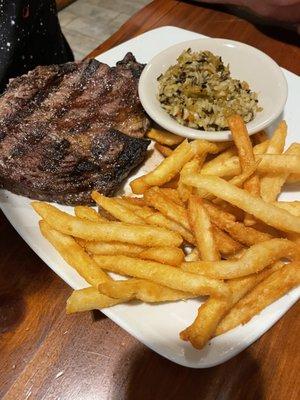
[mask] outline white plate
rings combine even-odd
[[[270,306],[245,325],[214,339],[201,351],[194,350],[190,345],[180,340],[178,336],[179,332],[192,322],[196,314],[200,301],[191,300],[154,306],[145,304],[125,305],[119,305],[103,311],[106,315],[148,347],[165,357],[181,365],[196,368],[202,368],[215,366],[231,358],[240,352],[256,340],[266,331],[293,305],[300,296],[300,288],[292,291]],[[0,195],[0,205],[5,215],[17,231],[28,244],[50,268],[74,289],[79,289],[87,286],[86,282],[70,267],[65,263],[59,255],[41,235],[38,229],[38,217],[31,208],[29,199],[1,190]],[[140,62],[146,62],[158,52],[177,42],[198,38],[198,34],[173,27],[164,27],[146,33],[127,42],[111,50],[100,56],[99,60],[113,65],[125,55],[127,51],[132,51]],[[300,124],[300,117],[297,106],[300,102],[300,81],[298,77],[290,72],[284,71],[289,85],[289,97],[284,115],[289,125],[289,131],[288,144],[297,140],[297,134]],[[153,168],[160,160],[160,156],[156,152],[144,165],[136,176],[140,175]],[[292,192],[283,194],[286,201],[296,199],[298,192]],[[72,207],[61,207],[61,209],[71,212]],[[129,188],[126,184],[125,190]]]
[[[231,134],[229,130],[218,132],[193,129],[180,124],[163,109],[157,97],[158,89],[158,83],[157,78],[160,74],[165,72],[170,66],[175,64],[178,57],[183,51],[189,48],[196,52],[208,50],[217,55],[221,56],[225,65],[229,64],[232,77],[249,83],[251,89],[258,94],[259,105],[263,108],[261,112],[258,112],[254,120],[248,123],[247,127],[249,134],[253,134],[269,126],[281,113],[285,105],[288,91],[285,77],[280,67],[269,56],[257,49],[243,43],[225,39],[205,38],[200,39],[185,41],[167,48],[167,49],[159,53],[148,63],[141,76],[139,83],[139,95],[143,106],[146,111],[154,121],[167,130],[182,136],[192,139],[196,139],[200,138],[215,141],[219,141],[232,140]],[[248,67],[255,64],[255,68]]]

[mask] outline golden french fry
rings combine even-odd
[[[160,188],[161,193],[164,193],[169,199],[175,203],[180,205],[184,207],[183,201],[181,199],[177,190],[172,188]]]
[[[240,163],[242,173],[244,173],[255,168],[256,164],[253,151],[251,140],[250,140],[246,126],[242,118],[238,115],[233,115],[228,118],[228,123],[236,146],[238,151],[238,155]],[[257,174],[252,174],[244,183],[244,187],[247,191],[255,196],[260,196],[260,183]],[[246,213],[244,221],[245,225],[253,225],[255,222],[254,218],[250,215]]]
[[[122,196],[121,198],[126,204],[130,204],[138,206],[144,206],[146,205],[143,199],[144,198],[139,197],[127,196]]]
[[[155,302],[176,301],[195,297],[195,295],[177,290],[171,289],[165,286],[156,283],[141,279],[128,279],[130,280],[113,281],[108,284],[100,284],[98,289],[100,293],[104,294],[113,298],[119,299],[124,299],[128,300],[135,299],[150,303]]]
[[[267,224],[280,230],[296,232],[300,233],[300,217],[293,216],[287,211],[268,203],[261,199],[256,197],[245,191],[232,185],[219,177],[197,174],[191,176],[187,176],[183,179],[185,184],[202,188],[212,193],[222,199],[236,206],[253,215]]]
[[[206,175],[229,176],[233,176],[241,174],[241,169],[239,160],[236,155],[237,151],[234,146],[210,161],[205,164],[200,172]],[[261,143],[257,145],[253,148],[253,153],[257,156],[265,153],[269,143],[269,139],[268,141]]]
[[[78,312],[91,311],[97,309],[101,309],[109,307],[124,302],[124,299],[120,299],[112,298],[102,294],[96,289],[93,287],[89,287],[87,288],[73,291],[71,295],[67,300],[66,313],[70,314]]]
[[[222,334],[234,328],[239,325],[247,322],[255,315],[282,296],[294,287],[300,284],[300,262],[293,262],[285,265],[277,271],[274,272],[265,279],[260,282],[255,288],[237,303],[220,323],[216,331],[216,335]]]
[[[218,279],[230,279],[239,278],[251,274],[257,273],[276,261],[284,257],[290,259],[294,257],[297,250],[295,244],[289,240],[276,238],[252,246],[244,252],[244,255],[238,260],[231,260],[211,262],[206,261],[186,262],[182,264],[181,268],[185,271],[192,273],[199,274]]]
[[[134,193],[144,193],[149,187],[156,186],[161,186],[176,176],[180,171],[182,167],[196,155],[208,152],[212,152],[216,151],[216,146],[212,143],[199,139],[190,143],[186,140],[181,143],[172,153],[169,157],[165,158],[154,170],[143,176],[134,180],[130,184],[131,188]]]
[[[183,137],[174,134],[162,129],[158,129],[152,128],[147,134],[148,138],[149,138],[163,145],[170,146],[175,146],[180,144],[184,139]]]
[[[148,205],[151,206],[159,211],[168,218],[182,225],[185,229],[189,230],[190,226],[187,215],[187,212],[185,208],[174,202],[162,192],[160,188],[156,187],[151,187],[153,188],[148,189],[144,195],[144,198]]]
[[[213,233],[216,245],[219,251],[224,258],[229,258],[227,257],[232,256],[241,250],[243,247],[240,243],[235,240],[216,226],[213,226]]]
[[[162,214],[160,212],[156,212],[146,218],[146,222],[152,225],[163,227],[172,231],[176,232],[181,235],[183,239],[187,242],[191,244],[196,244],[195,239],[192,233],[180,224],[166,217]]]
[[[66,235],[51,228],[46,222],[42,220],[39,224],[41,232],[43,235],[53,246],[60,254],[68,264],[70,264],[91,286],[97,287],[98,283],[106,281],[111,279],[105,272],[101,270],[95,262],[72,237]]]
[[[188,207],[188,214],[189,222],[194,234],[196,240],[197,246],[198,251],[201,259],[205,261],[216,261],[220,259],[220,255],[217,248],[210,219],[206,211],[200,198],[195,196],[191,196],[189,200]]]
[[[189,198],[193,191],[193,188],[190,187],[183,184],[182,181],[181,177],[185,174],[192,174],[200,171],[201,168],[204,162],[206,155],[207,154],[202,154],[204,155],[194,157],[193,159],[184,165],[180,173],[177,189],[180,197],[183,202],[186,202]]]
[[[89,221],[83,221],[60,210],[50,204],[34,201],[32,205],[36,212],[53,228],[67,235],[71,235],[83,239],[110,242],[118,241],[153,247],[160,246],[162,242],[167,246],[181,246],[182,240],[180,235],[163,228],[145,225],[133,225],[117,222],[98,223]]]
[[[106,270],[134,277],[144,279],[169,287],[173,289],[191,293],[195,295],[212,295],[218,297],[229,296],[229,290],[226,285],[222,281],[186,272],[178,268],[156,262],[123,256],[101,256],[97,255],[93,258],[100,267]]]
[[[265,176],[262,176],[261,181],[261,197],[267,202],[272,202],[276,200],[281,191],[282,187],[288,178],[289,176],[289,172],[284,172],[279,174],[277,173],[269,174]],[[300,143],[293,143],[284,154],[287,155],[300,155]]]
[[[82,219],[90,220],[88,221],[102,222],[106,222],[108,221],[95,210],[89,207],[85,206],[75,206],[74,209],[75,216]]]
[[[105,255],[110,255],[121,254],[126,255],[133,256],[137,255],[147,248],[138,245],[119,242],[111,242],[105,243],[107,242],[87,241],[82,241],[80,244],[90,253],[94,254]]]
[[[92,198],[98,205],[117,219],[123,222],[133,224],[140,224],[140,225],[144,224],[144,220],[138,216],[133,212],[118,202],[113,198],[106,197],[95,191],[93,191],[91,195]]]
[[[231,221],[235,221],[236,219],[235,215],[223,209],[217,205],[213,204],[210,202],[206,200],[202,203],[209,214],[210,218],[213,218],[214,222],[217,219],[219,219],[230,222]]]
[[[179,248],[175,247],[171,247],[164,246],[160,247],[154,247],[145,249],[140,253],[136,256],[139,258],[151,260],[159,262],[163,264],[166,264],[174,266],[179,266],[184,260],[184,255],[183,251]]]
[[[164,157],[167,157],[171,155],[173,151],[173,150],[166,146],[162,145],[158,143],[155,143],[154,148],[160,152]]]
[[[289,202],[279,201],[272,203],[272,204],[289,212],[289,213],[298,217],[300,217],[300,201],[295,201]]]
[[[251,245],[265,241],[269,240],[274,237],[267,233],[259,231],[251,227],[247,227],[242,223],[235,221],[229,219],[224,212],[220,213],[217,208],[213,205],[205,201],[205,206],[208,213],[210,217],[212,222],[219,228],[226,231],[233,239],[247,246],[251,246]]]
[[[232,307],[236,303],[260,282],[275,271],[283,266],[285,264],[278,262],[271,267],[257,274],[255,274],[241,278],[231,280],[227,284],[231,291],[231,295],[226,299],[209,298],[198,310],[198,314],[191,326],[190,326],[180,333],[180,337],[184,340],[189,340],[195,348],[200,349],[204,347],[205,345],[214,334],[217,328],[219,323]]]

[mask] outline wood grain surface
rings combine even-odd
[[[188,400],[192,399],[211,400],[295,400],[300,398],[299,385],[299,356],[300,352],[299,329],[299,303],[292,308],[276,325],[254,344],[233,359],[220,366],[204,370],[195,370],[182,367],[164,359],[145,347],[99,312],[65,316],[65,301],[72,290],[52,272],[33,252],[17,234],[1,213],[0,221],[0,398],[8,400],[38,399],[87,400],[93,399],[134,400]],[[235,16],[226,9],[202,7],[198,4],[168,0],[156,0],[139,12],[115,34],[94,52],[94,56],[142,32],[164,25],[172,25],[188,29],[211,36],[231,38],[251,44],[267,53],[281,65],[296,73],[300,73],[300,53],[294,33],[258,25]]]

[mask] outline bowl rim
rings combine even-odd
[[[169,52],[186,46],[193,47],[193,44],[203,42],[216,43],[222,46],[226,46],[238,48],[241,47],[245,49],[268,62],[272,70],[276,72],[280,83],[281,89],[278,103],[273,112],[268,114],[264,120],[250,128],[246,123],[249,135],[256,133],[272,124],[278,118],[282,112],[286,103],[288,95],[288,86],[286,78],[280,66],[268,55],[262,51],[250,45],[241,42],[228,39],[218,38],[205,38],[195,39],[181,42],[171,46],[156,54],[147,64],[140,77],[138,88],[139,97],[144,109],[151,118],[164,129],[181,136],[191,139],[204,139],[212,141],[228,141],[233,140],[229,130],[214,132],[216,131],[209,131],[199,130],[184,126],[180,124],[174,119],[164,119],[157,116],[156,110],[149,104],[145,81],[146,81],[153,64],[157,64],[157,60],[167,56]],[[166,116],[170,115],[165,112]]]

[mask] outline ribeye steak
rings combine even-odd
[[[131,170],[144,160],[149,142],[143,137],[149,125],[149,121],[140,103],[137,91],[138,80],[144,65],[138,64],[132,54],[128,53],[123,60],[117,63],[116,67],[111,67],[94,59],[51,66],[41,66],[28,73],[11,81],[0,99],[0,182],[3,187],[15,193],[42,200],[53,201],[65,204],[87,204],[91,202],[90,195],[93,188],[107,195],[116,191],[122,181],[127,177]]]

